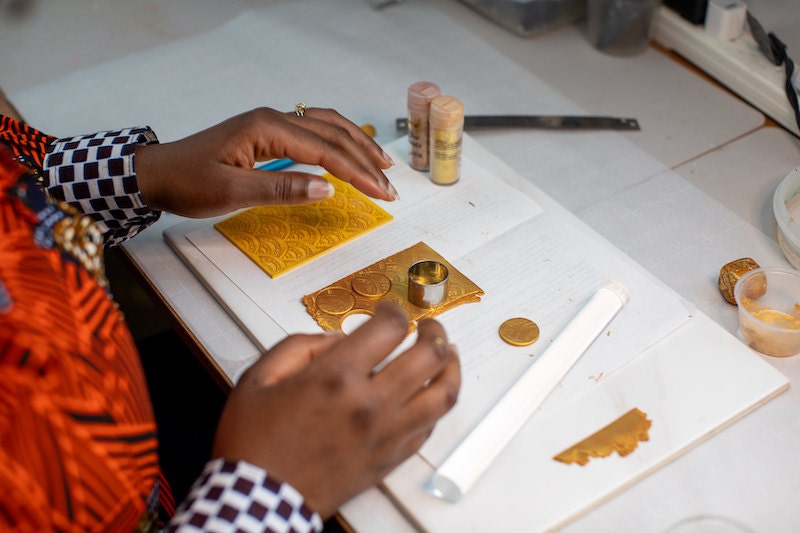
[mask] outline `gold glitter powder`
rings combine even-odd
[[[789,356],[797,354],[800,349],[800,337],[800,313],[798,309],[798,304],[794,304],[788,313],[767,307],[760,306],[758,302],[741,296],[741,307],[750,313],[750,317],[740,317],[740,327],[742,334],[748,345],[759,352],[774,356]]]

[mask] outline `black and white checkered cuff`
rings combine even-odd
[[[261,532],[290,533],[320,532],[324,528],[320,516],[307,507],[301,494],[291,486],[271,478],[265,470],[243,461],[234,462],[216,459],[207,463],[202,475],[194,484],[187,499],[179,507],[168,528],[172,532]]]
[[[158,142],[156,135],[149,127],[135,127],[114,131],[108,131],[57,140],[48,146],[44,163],[45,185],[48,193],[53,197],[68,203],[83,213],[94,218],[103,234],[106,246],[115,245],[135,235],[158,219],[161,212],[150,210],[142,199],[135,172],[134,155],[137,144],[153,144]]]

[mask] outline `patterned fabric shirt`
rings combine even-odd
[[[101,249],[125,241],[159,218],[159,214],[148,209],[139,193],[134,166],[136,144],[158,142],[150,128],[135,128],[57,140],[10,118],[0,116],[0,530],[33,531],[153,531],[166,524],[158,520],[158,511],[169,519],[175,508],[158,465],[156,428],[145,379],[132,337],[106,288]],[[321,517],[306,507],[299,492],[249,463],[211,460],[165,528],[171,531],[322,531]]]

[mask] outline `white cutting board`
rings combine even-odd
[[[385,480],[384,490],[421,529],[434,532],[505,531],[537,532],[555,529],[575,519],[693,447],[788,388],[788,380],[702,313],[574,402],[557,411],[533,417],[471,490],[456,505],[434,498],[421,490],[434,468],[418,455],[402,465]],[[652,423],[647,441],[625,458],[614,453],[606,458],[592,458],[586,466],[564,464],[553,459],[555,455],[596,431],[634,407],[646,413]]]
[[[582,244],[578,250],[568,247],[558,252],[562,261],[582,254],[597,262],[591,274],[599,280],[610,271],[619,275],[633,293],[630,302],[548,400],[459,504],[442,502],[422,490],[434,466],[439,463],[509,381],[509,372],[519,374],[534,354],[542,350],[557,331],[550,331],[515,363],[509,363],[513,351],[503,352],[503,358],[474,363],[474,342],[462,343],[464,385],[458,406],[442,421],[424,448],[387,478],[384,489],[415,524],[429,531],[544,530],[561,525],[579,516],[786,389],[789,381],[738,340],[701,313],[685,310],[683,300],[645,273],[573,216],[465,135],[464,148],[468,181],[478,168],[482,180],[498,178],[534,199],[541,213],[508,229],[498,228],[488,241],[459,257],[461,268],[488,291],[482,302],[449,313],[441,319],[458,331],[460,313],[475,330],[488,327],[481,320],[480,305],[493,308],[508,305],[513,292],[493,300],[504,286],[491,277],[480,278],[484,270],[500,263],[490,260],[511,244],[518,246],[533,238],[541,223],[564,234],[565,242]],[[260,346],[266,348],[303,323],[304,317],[292,318],[300,293],[283,295],[280,283],[267,283],[257,267],[210,228],[212,221],[195,221],[176,225],[164,232],[168,242]],[[652,422],[649,439],[629,456],[595,459],[583,467],[553,461],[552,457],[635,407],[646,413]],[[529,263],[531,258],[511,253],[506,261],[520,273],[545,268]],[[341,250],[351,256],[359,247],[372,250],[370,240],[357,240]],[[413,195],[405,198],[406,205],[397,208],[395,223],[405,224],[403,210],[413,209]],[[487,351],[511,350],[496,339],[474,339],[488,342]],[[465,245],[463,237],[456,237],[448,258]],[[517,280],[531,284],[527,290],[535,290],[540,283],[536,278]],[[445,234],[436,249],[452,243]],[[363,265],[341,266],[348,274]],[[624,350],[635,350],[632,357],[617,357]],[[400,145],[386,147],[396,156]],[[306,276],[299,276],[290,283],[301,283]],[[394,232],[390,225],[376,231]],[[342,276],[333,271],[331,282]],[[502,219],[503,204],[496,208]],[[401,176],[395,184],[406,185]]]

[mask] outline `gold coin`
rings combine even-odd
[[[368,272],[354,278],[351,282],[351,286],[354,292],[368,298],[379,298],[389,292],[392,284],[390,278],[379,272]]]
[[[506,320],[499,328],[499,334],[503,341],[511,345],[518,346],[527,346],[537,341],[539,337],[539,326],[534,322],[525,318],[518,317]]]
[[[332,287],[323,290],[315,297],[315,301],[319,310],[330,314],[337,315],[345,314],[353,308],[355,304],[355,299],[351,292],[346,289],[337,287]]]

